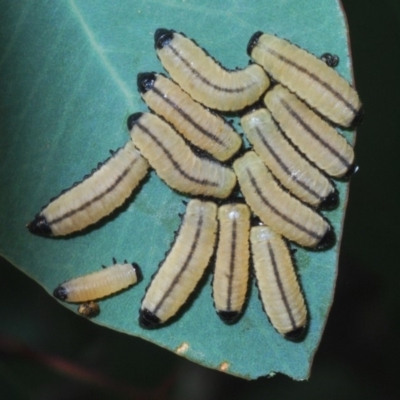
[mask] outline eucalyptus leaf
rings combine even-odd
[[[346,23],[339,1],[297,0],[276,1],[156,0],[121,0],[112,2],[88,0],[17,2],[2,1],[0,21],[0,110],[0,183],[2,190],[0,201],[0,254],[40,284],[50,295],[60,282],[99,269],[102,264],[109,264],[112,259],[134,261],[141,265],[144,277],[143,282],[129,290],[100,302],[102,312],[93,322],[151,341],[200,364],[249,379],[281,372],[300,381],[308,377],[313,357],[319,343],[333,298],[344,213],[348,194],[348,184],[337,181],[341,204],[337,210],[325,213],[337,233],[337,244],[326,252],[312,252],[298,249],[295,255],[299,275],[309,308],[310,322],[306,339],[298,344],[284,339],[274,330],[263,311],[253,283],[244,317],[234,326],[225,326],[215,313],[211,293],[211,269],[196,295],[173,323],[161,329],[145,331],[138,324],[138,310],[148,282],[169,248],[180,222],[178,214],[184,212],[183,197],[166,186],[154,173],[123,207],[92,228],[67,238],[49,239],[34,236],[24,227],[50,199],[82,178],[108,156],[108,151],[122,146],[129,138],[125,120],[131,113],[147,110],[136,89],[136,75],[140,72],[163,71],[154,51],[153,36],[156,29],[162,27],[184,32],[228,68],[247,66],[246,44],[257,29],[284,37],[318,55],[329,52],[340,56],[339,73],[351,81],[351,74]],[[344,132],[346,138],[354,144],[354,132]],[[75,312],[77,306],[62,304]]]

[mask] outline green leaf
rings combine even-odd
[[[0,150],[0,183],[2,190],[0,201],[0,253],[39,284],[50,294],[61,281],[95,270],[112,259],[136,261],[141,265],[145,280],[132,289],[101,302],[102,313],[93,322],[149,340],[175,352],[183,342],[189,344],[184,356],[203,365],[218,369],[224,363],[229,364],[226,372],[249,379],[280,372],[299,380],[308,378],[313,357],[320,340],[332,301],[337,269],[338,256],[348,184],[337,182],[341,201],[340,208],[326,214],[337,233],[338,241],[333,249],[321,253],[298,250],[295,257],[310,313],[310,325],[306,339],[301,343],[292,343],[283,339],[272,327],[262,310],[256,289],[253,284],[245,316],[234,326],[223,325],[214,311],[210,288],[211,275],[174,324],[155,331],[145,331],[138,326],[138,309],[148,282],[168,249],[181,220],[177,214],[184,212],[183,198],[164,185],[154,173],[138,193],[121,209],[89,231],[65,239],[46,239],[31,235],[24,226],[54,196],[77,181],[108,156],[108,150],[120,147],[129,139],[125,121],[132,112],[147,110],[136,90],[136,76],[138,72],[163,71],[153,49],[153,32],[160,27],[172,28],[194,39],[229,69],[247,65],[246,44],[256,30],[272,32],[286,38],[318,55],[327,51],[340,56],[339,73],[351,79],[346,23],[339,3],[335,0],[321,2],[308,0],[258,1],[173,0],[165,1],[148,0],[105,2],[84,0],[68,1],[21,1],[3,1],[0,21],[1,123]],[[354,143],[354,132],[344,132],[347,139]],[[75,311],[77,306],[64,305]]]

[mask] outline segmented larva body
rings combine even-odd
[[[228,71],[219,64],[191,40],[172,30],[158,29],[155,34],[155,46],[159,59],[174,81],[194,99],[210,108],[225,111],[237,111],[256,102],[266,90],[270,84],[267,74],[259,65],[253,64],[241,70]]]
[[[150,109],[173,125],[178,132],[182,134],[185,138],[201,149],[206,151],[220,161],[225,161],[230,158],[238,151],[242,144],[241,138],[231,125],[219,116],[211,112],[195,101],[177,85],[167,78],[159,74],[151,73],[143,73],[138,75],[138,87],[142,97]]]
[[[69,302],[85,302],[102,298],[120,291],[138,282],[141,278],[141,272],[139,266],[135,263],[131,264],[125,263],[123,264],[116,264],[95,272],[76,278],[70,280],[59,285],[54,291],[54,296],[59,299]]]
[[[28,229],[33,233],[46,236],[55,236],[66,235],[81,230],[105,217],[115,209],[123,204],[147,173],[149,166],[147,162],[134,147],[130,140],[124,147],[113,153],[112,157],[108,159],[82,181],[63,192],[40,211],[32,222],[27,225]]]
[[[81,315],[87,318],[93,318],[99,315],[100,313],[100,307],[98,303],[93,301],[89,301],[81,304],[78,307],[77,312]]]
[[[311,109],[295,95],[281,85],[277,85],[264,96],[264,102],[287,137],[312,161],[321,169],[329,175],[333,177],[342,177],[351,173],[354,168],[354,152],[352,147],[348,143],[345,138]]]
[[[202,201],[195,199],[189,202],[181,225],[174,243],[166,258],[161,264],[148,287],[140,309],[140,317],[139,322],[143,328],[153,328],[165,322],[176,314],[194,290],[202,276],[209,262],[215,246],[217,226],[217,207],[215,203]]]
[[[250,208],[245,204],[233,203],[221,206],[218,211],[219,230],[219,234],[213,282],[213,292],[214,304],[218,314],[223,321],[227,323],[232,323],[236,321],[242,313],[247,293],[249,273],[249,246],[250,224]]]
[[[331,209],[338,205],[338,193],[328,178],[324,175],[305,158],[293,147],[280,130],[274,121],[269,111],[265,108],[261,108],[248,113],[241,118],[241,125],[249,141],[253,146],[254,150],[284,187],[300,199],[314,207],[318,207],[326,209]]]
[[[217,162],[206,158],[201,158],[194,153],[179,134],[168,124],[157,116],[149,113],[137,113],[129,117],[128,124],[133,142],[161,178],[171,187],[181,192],[195,195],[210,196],[224,199],[230,195],[236,183],[236,178],[233,171]]]
[[[307,309],[294,268],[290,252],[287,245],[281,236],[266,226],[258,226],[251,229],[251,245],[253,264],[260,296],[265,311],[275,329],[287,338],[293,340],[301,340],[304,335],[307,322]]]
[[[362,117],[362,106],[357,93],[344,78],[322,60],[284,39],[257,31],[250,40],[248,47],[248,54],[270,74],[274,79],[287,87],[316,110],[334,123],[344,127],[350,127],[359,123]]]
[[[241,190],[247,203],[255,214],[260,218],[262,222],[270,227],[290,240],[297,243],[302,246],[306,247],[323,249],[333,244],[333,231],[326,220],[314,210],[308,207],[282,189],[273,177],[271,173],[259,157],[252,151],[250,151],[234,162],[234,169],[236,173]]]

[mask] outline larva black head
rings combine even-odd
[[[137,113],[135,113],[129,116],[127,120],[127,126],[129,131],[131,130],[141,117],[144,114],[139,112]]]
[[[319,208],[323,210],[332,210],[336,208],[338,206],[339,202],[339,194],[336,188],[328,195],[328,196],[324,198],[320,204]]]
[[[247,48],[247,53],[251,58],[251,55],[253,48],[257,45],[259,37],[262,36],[263,32],[259,31],[256,31],[251,37],[248,43]]]
[[[300,327],[295,329],[292,331],[288,332],[283,336],[287,339],[294,342],[299,342],[303,340],[305,336],[307,330],[306,327]]]
[[[32,233],[41,236],[52,236],[52,231],[45,217],[41,215],[37,214],[39,215],[36,215],[35,219],[29,223],[27,225],[28,230]]]
[[[349,168],[347,171],[340,179],[345,180],[347,180],[354,174],[358,171],[359,167],[357,164],[353,163]]]
[[[156,79],[156,74],[153,72],[149,73],[139,73],[137,76],[137,86],[140,93],[144,93],[152,89],[157,78]]]
[[[329,249],[335,244],[336,240],[336,236],[334,230],[331,228],[329,228],[316,247],[315,250],[321,250],[321,251]]]
[[[139,282],[143,279],[143,275],[141,269],[137,263],[133,263],[131,264],[135,271],[136,272],[137,282]]]
[[[349,126],[349,129],[353,129],[360,125],[363,121],[364,117],[364,109],[362,105]]]
[[[168,30],[164,28],[161,28],[157,29],[154,36],[155,44],[155,48],[157,49],[161,49],[165,46],[168,45],[173,38],[174,32],[174,30]]]
[[[147,309],[140,309],[139,314],[139,323],[142,328],[149,329],[157,328],[160,323],[160,319],[155,315]]]
[[[237,321],[241,314],[239,312],[235,311],[220,311],[219,310],[218,315],[224,323],[229,324],[227,325],[233,324]]]
[[[53,293],[54,297],[55,297],[60,300],[66,300],[68,296],[68,293],[66,289],[61,285],[55,289]]]
[[[334,68],[339,64],[339,57],[336,55],[329,53],[325,53],[319,58],[326,63],[329,67]]]

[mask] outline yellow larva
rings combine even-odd
[[[345,79],[323,61],[301,48],[273,35],[256,32],[249,41],[248,54],[270,74],[274,79],[287,87],[320,113],[334,123],[344,127],[356,126],[362,118],[362,106],[357,93]]]
[[[147,290],[141,305],[139,322],[143,328],[152,328],[164,323],[175,315],[193,291],[201,278],[209,262],[215,246],[217,226],[217,207],[215,203],[202,201],[195,199],[189,202],[181,225],[174,243],[166,258],[161,264],[157,272],[154,276]]]
[[[77,310],[79,314],[85,317],[89,318],[93,318],[99,315],[100,311],[100,307],[99,304],[93,301],[91,301],[80,304]]]
[[[325,248],[333,244],[333,233],[327,221],[320,216],[317,212],[306,206],[297,199],[281,188],[273,177],[271,173],[262,161],[254,152],[250,151],[234,162],[234,169],[236,173],[241,190],[247,203],[255,214],[260,218],[262,222],[270,227],[290,240],[295,242],[302,246],[313,248]]]
[[[304,337],[305,330],[307,323],[307,309],[294,268],[291,256],[287,245],[281,236],[266,226],[259,226],[251,228],[251,244],[253,264],[260,296],[264,309],[268,316],[272,324],[277,331],[288,339],[298,341]]]
[[[155,45],[159,59],[174,81],[194,99],[210,108],[225,111],[236,111],[256,102],[270,85],[267,75],[259,65],[253,64],[241,70],[228,71],[219,64],[191,40],[172,30],[158,29],[155,34]]]
[[[220,207],[218,211],[219,229],[219,236],[216,256],[215,269],[213,281],[213,292],[214,304],[218,314],[223,321],[227,323],[232,323],[236,321],[242,313],[248,287],[249,267],[249,245],[250,223],[250,209],[246,204],[232,203]]]
[[[279,179],[280,183],[301,200],[315,207],[319,207],[325,209],[331,209],[336,207],[338,203],[338,193],[328,178],[324,175],[297,151],[284,136],[272,118],[270,112],[264,108],[249,112],[241,118],[241,125],[248,139],[253,146],[255,151],[275,176]]]
[[[271,112],[273,117],[278,123],[285,134],[299,149],[303,153],[320,168],[332,177],[342,177],[351,174],[354,170],[354,152],[352,147],[348,143],[344,137],[339,134],[336,130],[312,110],[295,95],[281,85],[277,85],[272,90],[268,92],[264,99],[265,104]]]
[[[196,146],[206,151],[220,161],[224,161],[230,158],[238,151],[242,144],[242,140],[238,134],[229,123],[219,116],[209,111],[200,104],[196,102],[177,85],[162,75],[153,73],[143,73],[138,75],[137,84],[142,97],[148,106],[157,114],[161,116],[175,127],[175,129]]]
[[[182,137],[168,124],[156,115],[148,113],[137,113],[130,116],[128,120],[128,125],[133,142],[161,178],[171,187],[181,192],[195,195],[210,196],[220,198],[228,198],[236,183],[236,177],[232,170],[215,161],[197,156],[184,141]]]
[[[46,236],[55,236],[66,235],[81,230],[105,217],[118,207],[123,204],[147,173],[149,166],[147,162],[138,152],[130,140],[124,147],[113,153],[112,157],[107,160],[82,181],[63,192],[40,211],[32,222],[26,226],[33,233]]]
[[[136,263],[130,264],[126,262],[123,264],[116,264],[95,272],[76,278],[70,280],[59,285],[54,291],[54,296],[59,299],[69,302],[85,302],[102,298],[111,295],[136,283],[141,279],[141,272],[139,267]]]

